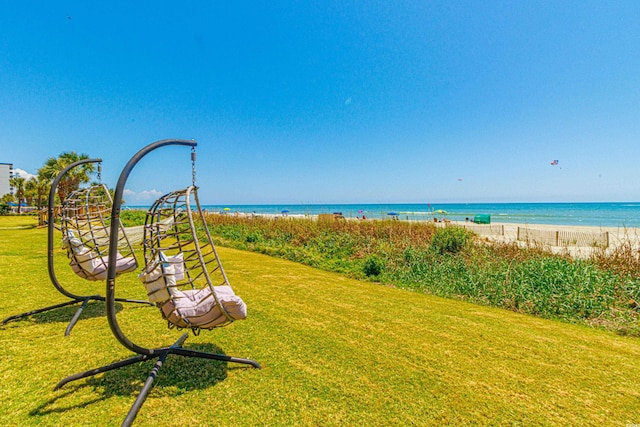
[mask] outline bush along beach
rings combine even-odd
[[[629,245],[622,245],[612,253],[599,252],[586,259],[574,259],[567,255],[552,254],[541,247],[519,247],[514,244],[497,243],[487,244],[462,227],[438,227],[430,223],[414,223],[386,220],[367,221],[319,220],[249,217],[208,215],[207,222],[218,244],[283,258],[325,270],[342,273],[354,278],[371,280],[400,288],[497,307],[538,316],[601,327],[626,335],[640,336],[640,254]]]

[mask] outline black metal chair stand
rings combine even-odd
[[[143,386],[134,403],[123,422],[121,426],[130,426],[134,420],[152,388],[154,383],[165,360],[171,354],[179,356],[199,358],[244,364],[260,369],[260,364],[254,360],[234,357],[225,355],[198,351],[183,348],[183,344],[189,334],[184,334],[171,346],[156,348],[147,348],[137,345],[125,336],[117,321],[115,305],[116,263],[111,261],[116,260],[117,252],[118,228],[117,224],[119,219],[121,203],[126,182],[130,173],[137,163],[148,153],[163,146],[174,145],[188,146],[193,148],[198,144],[194,141],[182,140],[162,140],[151,144],[142,149],[131,158],[121,173],[115,191],[112,209],[108,268],[106,288],[106,300],[108,321],[113,334],[122,345],[138,355],[124,360],[69,376],[63,379],[55,386],[54,391],[70,382],[152,359],[158,359]]]
[[[84,159],[74,162],[63,169],[56,177],[53,182],[49,193],[48,204],[48,218],[47,222],[48,232],[48,271],[51,282],[58,291],[70,300],[65,302],[33,310],[8,317],[2,320],[1,326],[11,321],[28,317],[32,315],[41,313],[76,304],[81,304],[72,317],[65,331],[65,336],[68,336],[80,317],[83,311],[90,301],[106,301],[105,297],[100,295],[87,295],[89,296],[78,295],[65,289],[59,282],[55,273],[54,264],[54,241],[55,215],[55,198],[58,186],[60,182],[68,172],[78,166],[89,163],[102,163],[102,158],[96,158],[94,159]],[[148,301],[119,298],[115,301],[151,305]]]

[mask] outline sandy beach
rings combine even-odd
[[[505,242],[509,243],[516,242],[522,246],[537,244],[550,249],[557,254],[567,252],[576,257],[587,257],[595,250],[605,247],[607,251],[613,251],[621,245],[629,242],[635,250],[640,248],[640,228],[605,227],[538,224],[503,223],[495,222],[488,224],[478,224],[466,222],[450,222],[445,225],[460,225],[491,241]]]

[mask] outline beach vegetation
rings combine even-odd
[[[5,204],[11,203],[15,201],[15,199],[14,195],[10,193],[7,193],[0,197],[0,203]]]
[[[532,244],[522,247],[512,243],[487,243],[462,227],[439,227],[431,223],[414,223],[387,220],[375,221],[342,221],[332,220],[314,221],[293,218],[281,219],[219,215],[209,215],[207,221],[218,244],[279,257],[329,271],[339,272],[353,278],[366,279],[409,290],[468,301],[533,315],[607,328],[621,334],[640,336],[640,266],[638,251],[629,244],[613,252],[599,251],[590,259],[575,259],[566,254],[553,254],[542,245]]]
[[[148,213],[144,210],[134,209],[127,209],[120,212],[120,219],[124,227],[127,227],[139,225],[143,225],[145,223],[146,213]]]
[[[18,176],[14,176],[9,179],[10,186],[15,188],[15,198],[17,202],[17,213],[20,214],[22,206],[24,206],[23,197],[24,199],[25,185],[25,178]]]
[[[363,269],[364,274],[368,277],[375,276],[379,276],[384,270],[384,263],[377,255],[371,255],[366,258],[364,262]]]
[[[446,253],[453,254],[460,252],[470,240],[471,234],[470,232],[461,227],[446,227],[444,228],[440,228],[433,234],[430,246],[432,250],[436,251],[438,254],[442,255]]]
[[[64,178],[58,183],[57,194],[60,200],[65,200],[68,194],[77,189],[81,184],[90,182],[92,174],[97,170],[93,163],[86,163],[78,166],[67,172]],[[38,171],[38,177],[42,180],[51,183],[62,170],[71,164],[80,160],[89,159],[88,154],[78,154],[74,151],[61,153],[58,157],[49,157]]]
[[[38,209],[46,208],[47,202],[47,197],[51,183],[48,181],[36,175],[25,182],[25,191],[24,196],[28,206],[34,206]]]

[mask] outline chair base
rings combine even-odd
[[[0,322],[0,325],[4,325],[9,322],[28,317],[32,315],[37,314],[72,305],[81,303],[81,306],[76,311],[70,321],[65,331],[65,336],[69,336],[73,328],[79,319],[82,312],[90,301],[105,301],[105,297],[98,295],[91,295],[93,296],[79,297],[66,302],[53,305],[7,317]],[[153,306],[153,304],[147,301],[119,298],[114,299],[119,302],[128,302]]]
[[[142,354],[104,366],[72,375],[63,379],[54,387],[54,391],[59,389],[68,383],[76,380],[93,376],[102,373],[137,363],[156,358],[158,359],[146,380],[140,392],[122,424],[122,426],[130,426],[134,420],[153,386],[153,384],[166,358],[169,354],[173,354],[185,357],[192,357],[231,362],[250,365],[257,369],[261,369],[260,364],[254,360],[234,357],[221,354],[217,354],[197,351],[183,348],[182,345],[189,335],[184,333],[172,346],[153,350],[154,355]]]

